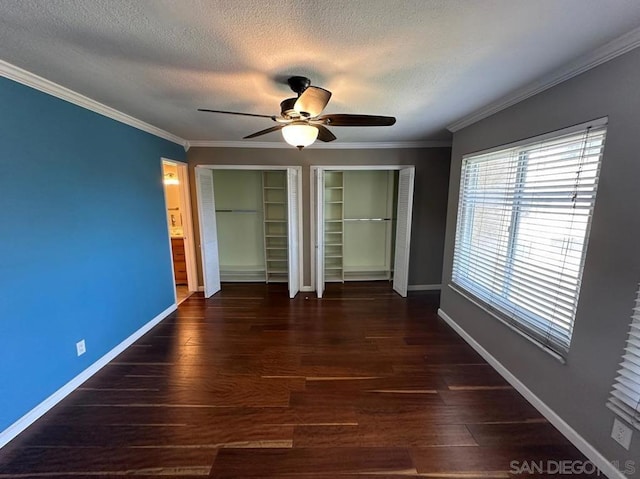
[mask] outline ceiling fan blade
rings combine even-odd
[[[284,125],[279,125],[268,128],[249,135],[244,137],[243,139],[248,139],[252,138],[280,130],[287,125],[282,124]]]
[[[322,88],[313,86],[310,86],[305,89],[294,104],[294,110],[300,113],[306,113],[311,118],[318,116],[323,111],[330,99],[332,94],[331,92]]]
[[[314,120],[322,123],[320,124],[331,126],[358,126],[362,127],[367,126],[390,126],[396,123],[396,117],[368,115],[350,114],[327,114],[329,115],[324,115]]]
[[[322,125],[314,125],[318,130],[319,131],[317,139],[324,142],[329,142],[333,141],[337,139],[335,135],[328,129]]]
[[[218,113],[236,115],[243,116],[258,117],[265,118],[269,118],[275,121],[275,116],[257,114],[240,112],[227,111],[207,109],[198,109],[198,111],[205,112]]]

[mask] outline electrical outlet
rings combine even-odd
[[[632,435],[632,429],[622,422],[617,419],[614,419],[611,437],[623,447],[628,450],[630,446]]]
[[[85,341],[84,339],[76,343],[77,356],[79,356],[83,355],[86,351],[86,346]]]

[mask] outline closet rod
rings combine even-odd
[[[392,218],[344,218],[344,221],[392,221]]]
[[[217,209],[214,211],[218,212],[233,213],[258,213],[258,210],[240,209]]]

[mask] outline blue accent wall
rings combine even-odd
[[[183,161],[186,152],[180,146],[7,79],[0,77],[0,433],[146,323],[174,303],[173,282],[162,184],[161,157]],[[87,353],[77,358],[75,342],[86,339]]]

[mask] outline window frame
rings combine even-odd
[[[519,227],[522,216],[519,212],[519,200],[526,186],[527,163],[529,159],[529,151],[533,150],[542,143],[590,129],[605,129],[603,141],[597,166],[593,198],[590,207],[592,214],[595,206],[602,161],[606,142],[606,129],[609,119],[605,117],[511,143],[464,155],[462,159],[458,198],[455,239],[449,287],[522,336],[547,352],[560,361],[565,362],[569,349],[574,326],[578,303],[576,299],[568,330],[563,329],[560,338],[568,332],[568,341],[565,345],[548,332],[554,329],[554,322],[506,298],[514,284],[512,280]],[[480,282],[466,281],[456,276],[456,263],[466,263],[468,272],[471,259],[460,259],[464,252],[457,256],[459,244],[471,244],[471,237],[477,203],[463,204],[463,196],[473,183],[478,181],[478,174],[470,174],[464,170],[466,161],[482,156],[514,149],[516,176],[512,184],[505,182],[511,201],[508,207],[512,209],[508,226],[508,239],[504,259],[495,263],[504,262],[504,271],[502,285],[497,285],[499,291],[490,289]],[[581,254],[579,261],[579,271],[576,292],[579,297],[592,222],[592,215],[587,220]],[[462,221],[465,224],[459,239],[459,231]],[[467,208],[463,217],[463,207]]]

